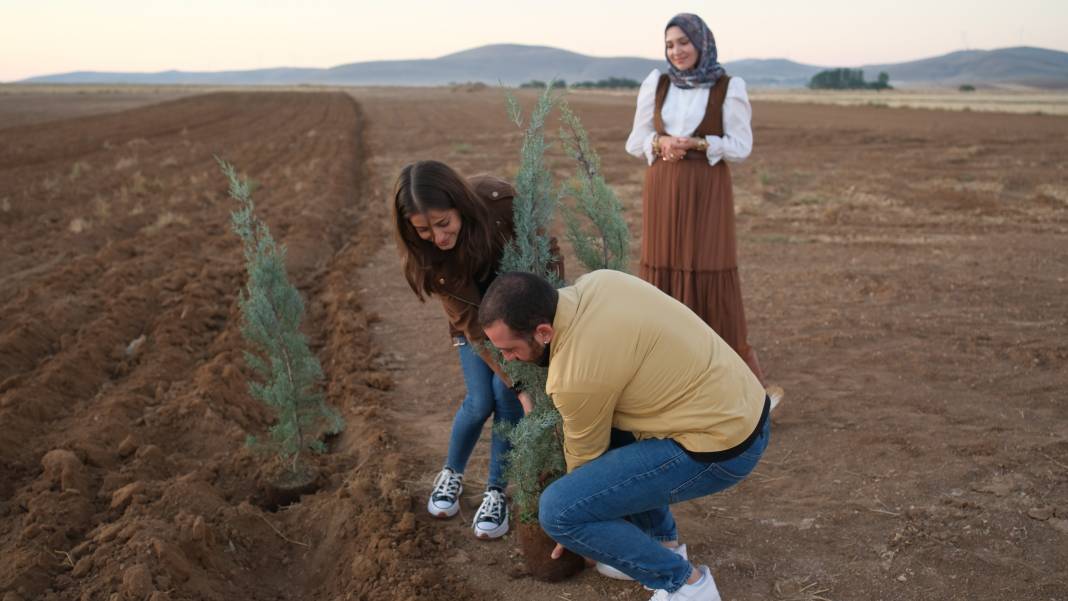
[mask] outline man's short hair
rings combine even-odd
[[[500,320],[512,330],[521,335],[532,335],[537,326],[544,323],[552,324],[555,316],[558,300],[558,292],[545,278],[531,273],[521,272],[506,272],[497,276],[483,297],[480,306],[478,319],[480,326],[484,328]]]

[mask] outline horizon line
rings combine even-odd
[[[15,84],[25,82],[29,79],[67,75],[79,73],[116,73],[142,75],[152,75],[172,72],[198,74],[213,74],[231,72],[249,72],[282,69],[330,70],[339,67],[357,64],[440,60],[458,54],[495,46],[510,46],[530,48],[543,48],[562,51],[582,56],[600,59],[634,59],[658,61],[667,59],[660,57],[653,58],[636,55],[599,55],[580,52],[561,47],[541,44],[524,44],[512,42],[495,42],[449,52],[435,57],[375,59],[344,62],[329,66],[294,66],[278,65],[262,67],[240,68],[226,68],[211,70],[190,70],[174,67],[157,70],[134,71],[117,69],[80,69],[31,75],[16,80],[0,81],[0,84]],[[859,68],[867,66],[881,66],[914,62],[941,57],[962,52],[987,52],[1014,49],[1036,49],[1068,54],[1068,49],[1026,45],[1016,45],[993,48],[963,48],[932,55],[891,62],[871,62],[859,65],[824,65],[802,62],[785,56],[757,57],[752,56],[725,61],[725,64],[744,61],[756,61],[785,60],[802,66],[826,68]]]

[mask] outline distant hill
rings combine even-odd
[[[534,79],[545,81],[552,79],[562,79],[568,82],[593,81],[614,76],[641,79],[664,61],[631,57],[599,58],[545,46],[530,46],[510,44],[500,44],[480,47],[428,60],[362,62],[338,66],[324,71],[315,83],[350,85],[439,85],[454,82],[479,81],[494,84],[516,85]]]
[[[282,68],[240,71],[202,72],[167,71],[155,73],[76,72],[28,78],[22,83],[74,83],[187,84],[278,85],[410,85],[423,86],[475,81],[513,86],[534,79],[544,80],[562,79],[568,82],[593,81],[614,76],[642,79],[655,67],[661,67],[665,61],[630,57],[600,58],[550,47],[509,44],[498,44],[475,48],[434,59],[375,61],[345,64],[326,69]]]
[[[743,59],[726,63],[725,67],[730,74],[741,76],[749,85],[771,87],[801,87],[807,85],[812,76],[826,68],[818,66],[803,64],[785,59]]]
[[[643,80],[653,68],[664,69],[664,60],[633,57],[594,57],[551,47],[496,43],[432,59],[357,62],[323,69],[309,68],[278,68],[236,71],[204,72],[167,71],[152,73],[90,72],[84,71],[28,78],[20,83],[144,84],[313,85],[408,85],[423,86],[476,81],[513,86],[531,80],[563,79],[570,83],[620,77]],[[887,71],[894,85],[971,84],[1019,84],[1053,88],[1068,88],[1068,53],[1038,48],[1021,47],[987,51],[960,51],[937,57],[896,64],[862,66],[868,79],[874,79],[880,71]],[[753,86],[803,87],[814,74],[828,67],[813,66],[782,59],[746,59],[726,63],[727,72],[742,77]]]
[[[989,84],[994,83],[1026,85],[1045,88],[1068,88],[1068,52],[1031,47],[1012,47],[995,50],[963,50],[936,57],[903,63],[863,66],[867,79],[874,79],[878,72],[885,71],[891,76],[891,82],[958,84]]]

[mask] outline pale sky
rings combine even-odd
[[[694,2],[663,0],[471,0],[348,0],[260,0],[0,0],[0,82],[76,70],[113,71],[209,71],[291,66],[324,68],[346,63],[384,59],[432,58],[490,43],[516,43],[553,46],[595,56],[633,56],[661,58],[663,24],[676,12],[697,12],[714,31],[722,61],[750,58],[783,58],[823,66],[849,66],[920,59],[964,48],[987,49],[1024,45],[1068,51],[1068,0],[793,0]]]

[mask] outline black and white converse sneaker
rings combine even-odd
[[[503,491],[495,488],[490,488],[484,494],[483,500],[473,520],[473,529],[476,536],[481,539],[492,539],[500,537],[507,533],[509,528],[507,501]]]
[[[459,510],[460,504],[460,496],[463,489],[463,475],[455,472],[446,466],[438,475],[434,482],[434,486],[427,505],[428,512],[436,518],[446,518],[454,516]]]

